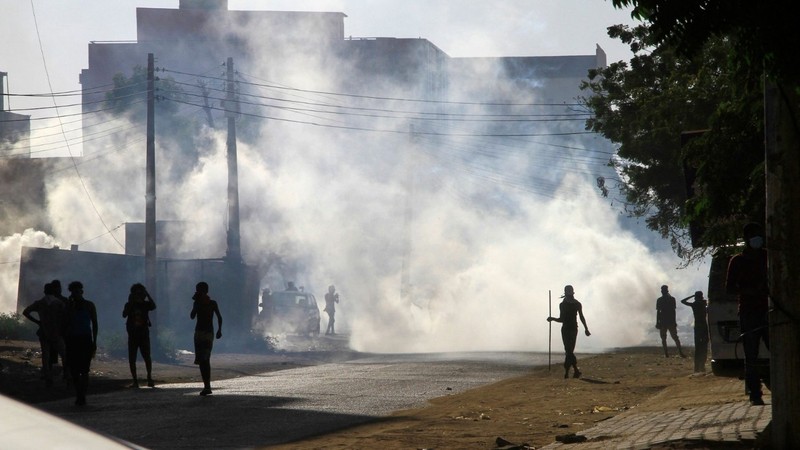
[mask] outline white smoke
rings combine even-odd
[[[446,145],[412,143],[407,136],[388,133],[332,129],[305,124],[247,118],[237,122],[241,128],[259,126],[259,139],[237,144],[243,257],[248,264],[261,264],[273,253],[298,263],[298,283],[321,298],[329,284],[335,284],[343,299],[337,307],[337,332],[349,333],[352,347],[359,351],[390,352],[545,350],[547,346],[548,291],[552,294],[552,315],[557,315],[563,285],[573,285],[593,335],[578,337],[579,352],[651,342],[656,298],[663,283],[677,296],[705,289],[706,269],[673,270],[679,262],[668,249],[650,250],[621,222],[625,220],[594,187],[586,163],[563,160],[544,169],[532,163],[547,155],[544,147],[529,143],[515,153],[468,161],[493,174],[482,178],[462,169],[470,151]],[[55,236],[67,243],[88,242],[83,249],[120,253],[121,232],[107,230],[127,221],[144,220],[144,143],[135,151],[110,152],[80,165],[78,171],[48,180],[49,210]],[[177,150],[169,140],[157,142],[158,220],[182,220],[192,224],[181,244],[208,257],[225,255],[227,169],[224,126],[202,132],[197,162],[180,178],[172,177]],[[276,66],[273,61],[238,63],[237,69],[284,85],[331,92],[350,71],[327,58],[323,63],[307,53]],[[546,195],[502,180],[506,175],[525,180],[558,180],[558,189]],[[354,117],[306,116],[285,114],[281,117],[323,124],[353,124]],[[388,120],[368,122],[371,129],[408,130],[408,123]],[[409,264],[410,295],[400,295],[403,262]],[[138,129],[115,143],[140,140],[143,130]],[[385,88],[382,97],[406,97],[407,92]],[[560,347],[558,328],[553,324],[554,348]],[[406,223],[406,203],[411,195],[411,221]],[[321,101],[320,95],[304,94],[304,100]],[[202,115],[202,111],[183,108],[180,113]],[[161,57],[158,64],[180,66]],[[687,310],[678,315],[686,324]]]
[[[17,295],[19,276],[19,269],[21,250],[21,246],[51,248],[59,243],[56,239],[41,231],[27,229],[20,233],[15,233],[0,239],[0,312],[17,311]],[[26,299],[32,301],[36,299]]]

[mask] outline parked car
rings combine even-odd
[[[259,322],[258,327],[268,332],[279,333],[294,333],[306,335],[317,335],[320,331],[320,311],[315,296],[311,293],[300,291],[278,291],[262,296],[262,309],[259,315]]]

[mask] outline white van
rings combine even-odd
[[[716,375],[743,375],[744,361],[744,351],[741,344],[738,315],[738,305],[736,296],[726,294],[726,280],[728,264],[737,248],[724,248],[719,250],[713,255],[709,275],[709,282],[707,295],[708,301],[708,322],[710,337],[712,372]],[[762,342],[759,352],[759,362],[768,367],[769,353]]]

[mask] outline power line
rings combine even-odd
[[[481,121],[513,122],[518,121],[529,121],[586,120],[594,115],[589,113],[512,114],[508,113],[498,114],[483,113],[485,114],[442,112],[432,112],[413,110],[400,110],[337,105],[316,102],[291,100],[276,97],[239,92],[240,96],[250,97],[282,102],[321,107],[350,110],[402,114],[414,114],[433,117],[420,117],[419,120],[459,120],[468,121],[472,118],[477,118]],[[282,107],[238,100],[241,103],[270,107],[303,110],[295,107]],[[175,84],[188,86],[193,84],[172,80]],[[186,95],[199,96],[183,91],[166,91],[180,93]],[[207,88],[211,91],[227,92],[223,89]],[[309,110],[314,112],[337,113],[333,111]],[[209,97],[216,100],[226,100],[221,97]],[[498,118],[493,120],[490,118]]]
[[[94,94],[104,92],[108,86],[114,86],[113,82],[108,84],[102,85],[87,89],[82,89],[49,93],[7,93],[3,95],[11,97],[34,97],[32,98],[40,97],[47,98],[56,97],[79,96],[86,94]],[[94,90],[98,90],[100,92],[95,92]]]
[[[310,122],[245,112],[241,111],[228,110],[224,108],[212,107],[208,107],[209,109],[226,112],[235,112],[244,116],[275,120],[284,122],[347,130],[400,134],[411,134],[406,130],[378,129],[354,126],[348,126],[324,124],[315,122]],[[423,135],[438,136],[484,137],[528,137],[551,136],[586,135],[595,133],[586,131],[582,132],[540,133],[507,133],[503,134],[489,133],[443,133],[419,131],[414,133]],[[165,97],[164,99],[178,103],[194,106],[201,108],[205,108],[207,106],[179,100],[173,98]]]
[[[106,103],[110,101],[123,99],[140,95],[147,91],[141,91],[125,95],[108,98],[100,100],[90,101],[85,102],[62,105],[38,107],[24,108],[18,108],[13,110],[9,110],[8,112],[29,111],[35,111],[64,108],[77,107],[84,107],[88,105],[96,104],[101,103]],[[1,123],[6,121],[0,121]]]
[[[74,156],[73,156],[68,142],[65,142],[67,149],[72,160],[75,171],[78,176],[87,198],[104,228],[111,234],[111,231],[103,219],[99,212],[77,167],[74,163]],[[38,41],[43,64],[46,77],[50,91],[53,93],[52,84],[47,67],[42,43],[35,11],[34,2],[31,0],[30,2],[34,21],[35,29]],[[112,236],[119,246],[124,250],[124,247],[112,233]],[[54,97],[53,99],[54,104],[56,104]],[[58,112],[57,105],[56,106],[56,112]],[[61,119],[59,115],[59,121]]]
[[[491,102],[468,102],[436,100],[373,96],[343,93],[286,87],[270,84],[246,82],[240,82],[250,85],[290,91],[328,95],[376,100],[383,100],[420,103],[461,105],[482,106],[530,107],[531,106],[583,106],[579,103],[572,104],[566,103],[513,103]],[[175,73],[188,76],[209,78],[223,81],[223,78],[207,76],[160,68],[161,72]],[[243,74],[248,76],[252,75]]]

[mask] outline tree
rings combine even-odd
[[[784,3],[774,0],[747,2],[740,0],[706,0],[695,2],[660,0],[612,0],[615,7],[633,6],[632,15],[650,22],[656,43],[673,43],[684,55],[694,55],[711,39],[725,37],[731,40],[743,66],[755,73],[764,73],[765,122],[766,212],[765,216],[769,254],[771,370],[772,406],[771,440],[773,448],[800,448],[800,383],[796,382],[800,374],[800,279],[797,275],[800,271],[800,199],[800,78],[800,65],[796,65],[796,51],[800,42],[800,34],[796,30],[796,21]]]
[[[733,50],[730,40],[722,38],[710,41],[693,57],[684,56],[671,43],[657,45],[649,27],[642,25],[634,28],[618,25],[609,28],[609,35],[629,45],[634,55],[629,64],[620,62],[589,72],[589,80],[580,86],[592,94],[582,100],[595,116],[587,122],[587,129],[598,132],[619,145],[618,158],[612,161],[624,182],[620,185],[629,215],[645,217],[647,226],[669,240],[678,255],[688,261],[716,247],[734,242],[740,233],[738,222],[763,216],[763,175],[763,156],[759,150],[762,140],[762,100],[758,77],[752,77],[738,69],[730,58]],[[692,249],[689,245],[689,222],[697,223],[703,230],[703,247]],[[684,165],[696,172],[695,197],[687,199],[684,183]],[[689,130],[710,130],[684,148],[680,146],[681,133]]]
[[[170,78],[156,78],[156,98],[163,101],[158,101],[155,109],[156,139],[160,147],[170,147],[168,170],[166,174],[168,179],[181,180],[197,164],[200,154],[198,150],[208,147],[206,142],[198,142],[202,137],[201,129],[204,125],[199,115],[182,111],[181,102],[187,101],[187,95],[180,85]],[[131,75],[127,77],[120,72],[113,77],[113,88],[106,95],[106,105],[114,114],[127,116],[131,122],[144,124],[146,116],[146,93],[147,69],[137,64],[133,69]]]

